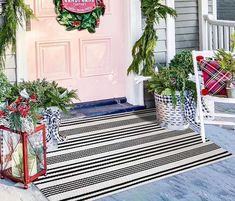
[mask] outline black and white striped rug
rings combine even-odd
[[[155,121],[155,113],[152,109],[143,111],[86,119],[73,119],[63,122],[60,133],[68,136],[68,140],[59,144],[58,150],[48,153],[48,173],[46,177],[42,177],[34,183],[49,200],[53,201],[84,200],[93,200],[122,190],[166,177],[221,160],[232,155],[207,139],[207,143],[202,143],[200,136],[190,130],[180,131],[171,131],[159,127]]]

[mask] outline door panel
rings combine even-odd
[[[124,47],[124,32],[122,31],[124,22],[123,5],[123,0],[106,0],[105,2],[107,7],[105,16],[101,18],[101,23],[95,34],[91,34],[86,31],[65,31],[65,27],[59,25],[55,18],[54,7],[53,1],[43,0],[28,0],[28,4],[33,8],[37,19],[31,21],[31,31],[27,32],[27,41],[26,45],[27,49],[27,59],[29,75],[29,79],[44,78],[57,81],[62,86],[78,90],[78,94],[81,101],[90,101],[125,96],[125,85],[126,69],[124,65],[125,54]]]

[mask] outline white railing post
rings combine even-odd
[[[208,15],[208,0],[199,0],[199,31],[200,45],[200,49],[202,50],[206,50],[208,49],[207,40],[208,42],[207,34],[208,36],[207,31],[207,23],[204,19],[204,15]]]
[[[229,51],[230,47],[231,40],[231,36],[230,36],[235,28],[235,21],[218,20],[214,19],[214,16],[210,15],[205,15],[204,18],[207,24],[207,46],[208,50],[214,50],[219,48],[223,48],[227,51]]]
[[[175,18],[168,15],[166,20],[167,32],[167,63],[171,63],[170,62],[174,57],[176,52],[176,48],[175,31]],[[166,4],[168,7],[175,8],[175,1],[173,0],[166,0]]]
[[[213,17],[216,21],[217,19],[217,0],[214,0],[212,1],[213,3],[212,7],[213,11],[212,9],[213,13],[212,11]]]

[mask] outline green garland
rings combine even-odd
[[[67,31],[76,30],[76,29],[80,31],[81,30],[87,29],[89,33],[95,33],[95,29],[99,24],[99,20],[102,15],[104,15],[105,11],[105,6],[102,4],[98,6],[97,7],[95,10],[89,13],[79,14],[70,12],[63,8],[62,3],[61,5],[61,0],[54,0],[55,8],[55,10],[58,16],[57,15],[57,20],[60,24],[65,26]]]
[[[4,18],[4,22],[3,24],[0,28],[0,69],[3,69],[5,65],[6,52],[7,48],[11,45],[12,49],[12,52],[15,53],[16,47],[16,36],[17,28],[20,24],[21,27],[25,18],[29,18],[33,17],[33,12],[24,2],[24,0],[6,0],[6,2],[3,8],[3,12],[0,16]]]
[[[169,15],[174,17],[177,15],[175,10],[171,8],[160,3],[162,1],[160,0],[141,0],[141,4],[142,12],[145,18],[145,21],[146,25],[143,34],[140,39],[136,42],[132,50],[133,61],[128,69],[128,75],[131,71],[132,72],[146,76],[148,76],[152,74],[154,69],[155,63],[154,51],[155,51],[157,40],[157,35],[155,25],[159,23],[159,20],[163,18],[164,19]],[[143,69],[140,71],[141,67]]]

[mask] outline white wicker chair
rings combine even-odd
[[[197,90],[197,117],[196,121],[201,124],[200,125],[200,131],[201,137],[204,143],[206,141],[205,136],[205,124],[224,125],[230,125],[235,126],[235,114],[220,112],[216,112],[215,109],[215,103],[235,104],[235,99],[233,98],[225,98],[207,95],[206,96],[202,96],[201,91],[203,88],[203,84],[202,73],[198,67],[197,59],[197,56],[202,56],[205,58],[213,58],[215,54],[214,55],[214,51],[193,51],[192,53],[193,57],[194,71],[195,75],[195,79]],[[207,106],[210,112],[203,112],[202,99],[203,97],[203,101]],[[228,119],[230,120],[225,120]]]

